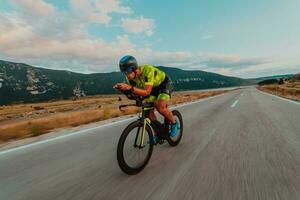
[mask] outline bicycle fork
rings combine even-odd
[[[140,128],[141,128],[139,125],[136,135],[134,145],[134,147],[137,147],[141,149],[141,148],[145,147],[144,142],[145,138],[144,140],[145,136],[146,128],[147,124],[149,125],[151,124],[151,120],[149,118],[145,118],[143,124],[142,134],[140,138],[139,145],[138,143],[138,139],[140,132]]]

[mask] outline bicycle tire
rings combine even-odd
[[[170,146],[177,146],[181,140],[182,139],[183,131],[183,121],[181,113],[177,110],[173,110],[172,113],[175,116],[179,119],[180,127],[179,133],[176,134],[178,135],[177,139],[174,140],[170,135],[171,134],[167,134],[166,136],[167,142],[168,142]],[[170,123],[168,123],[167,125],[166,123],[167,129],[168,131],[169,129]]]
[[[149,145],[149,150],[146,157],[144,161],[141,165],[137,167],[133,167],[129,166],[126,162],[126,160],[124,157],[124,146],[126,139],[128,136],[132,131],[134,129],[138,127],[143,128],[143,123],[142,123],[139,121],[134,121],[126,127],[121,135],[118,143],[117,152],[117,158],[119,166],[123,172],[129,175],[133,175],[138,173],[143,170],[149,161],[151,157],[153,150],[153,136],[151,128],[147,125],[146,126],[146,131],[148,135],[150,140]]]

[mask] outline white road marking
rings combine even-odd
[[[240,100],[236,100],[231,106],[231,108],[234,108],[236,106],[239,101]]]
[[[8,153],[12,152],[29,148],[35,146],[58,140],[72,136],[73,136],[87,132],[93,130],[98,129],[116,124],[131,120],[137,118],[137,116],[133,117],[132,117],[109,123],[100,125],[96,127],[89,128],[81,130],[67,134],[44,140],[32,143],[17,147],[13,147],[13,148],[1,151],[0,152],[0,156]],[[170,106],[170,108],[178,108],[193,104],[202,102],[207,101],[211,99],[225,95],[228,93],[223,93],[225,94],[222,94],[202,99],[187,103],[185,103],[173,106]],[[89,132],[92,133],[96,133],[94,132]]]
[[[42,141],[32,143],[6,150],[2,151],[0,151],[0,156],[7,153],[11,152],[28,148],[34,146],[46,143],[57,140],[65,138],[76,135],[93,130],[98,129],[112,125],[126,121],[132,120],[133,119],[137,117],[131,118],[133,117],[129,118],[128,118],[113,122],[106,124],[100,125],[96,127],[89,128],[74,132],[68,134],[55,137],[54,138],[46,139]]]
[[[300,105],[300,102],[292,100],[285,98],[275,95],[265,92],[261,91],[257,89],[261,94],[269,95],[269,96],[278,98],[279,99],[292,103],[297,104],[295,105]]]

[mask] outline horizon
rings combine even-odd
[[[30,65],[26,63],[21,62],[17,62],[2,60],[0,58],[0,61],[9,62],[18,64],[22,64],[37,68],[41,68],[45,69],[54,70],[67,71],[69,72],[82,74],[87,75],[101,73],[121,73],[120,71],[116,70],[117,71],[103,72],[97,72],[85,73],[73,71],[68,70],[64,69],[55,69],[51,68],[41,67]],[[244,79],[252,79],[265,78],[269,77],[278,76],[295,75],[299,73],[289,73],[287,74],[279,74],[268,76],[253,77],[247,78],[242,78],[242,77],[226,75],[220,74],[218,75],[223,75],[223,76],[239,78]],[[162,67],[173,68],[182,70],[187,71],[202,71],[207,72],[209,71],[207,71],[194,69],[182,69],[177,67],[165,66],[155,66],[158,67]],[[208,73],[216,73],[214,72],[210,72]],[[217,72],[216,74],[218,74]]]
[[[109,72],[118,71],[118,62],[121,56],[128,54],[135,56],[141,65],[147,63],[156,66],[165,66],[188,70],[198,70],[242,78],[254,78],[299,73],[300,69],[300,27],[299,14],[300,2],[293,0],[288,2],[267,0],[263,2],[256,0],[249,2],[238,2],[231,0],[225,2],[205,1],[192,1],[171,3],[154,1],[102,0],[71,0],[67,1],[51,0],[38,0],[34,1],[18,0],[3,0],[0,6],[0,59],[12,62],[23,63],[34,66],[48,69],[63,70],[84,74]]]

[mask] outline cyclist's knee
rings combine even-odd
[[[151,110],[149,114],[150,119],[152,120],[156,120],[156,116],[155,115],[154,110]]]
[[[165,113],[167,111],[167,107],[164,105],[157,105],[156,110],[157,108],[157,111],[161,114]]]

